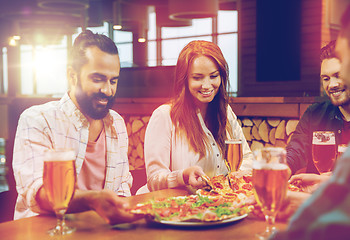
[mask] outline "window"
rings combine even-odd
[[[126,31],[120,31],[114,30],[113,36],[118,48],[121,65],[121,67],[132,67],[133,63],[133,43],[132,45],[133,36],[132,32]]]
[[[150,28],[148,36],[148,66],[155,66],[158,61],[162,66],[175,65],[179,54],[183,47],[189,42],[193,40],[202,40],[213,41],[220,47],[229,66],[229,79],[230,85],[229,94],[235,96],[237,93],[238,65],[238,36],[237,32],[238,26],[238,16],[237,11],[219,11],[217,19],[217,26],[213,26],[213,22],[211,18],[203,19],[196,19],[192,20],[192,26],[184,27],[161,27],[161,36],[156,36],[155,13],[150,13]],[[160,53],[157,54],[157,41],[160,41]],[[156,59],[158,55],[162,59]]]
[[[21,63],[21,87],[22,91],[21,94],[26,95],[63,95],[66,91],[68,87],[68,84],[66,76],[67,54],[67,41],[66,37],[63,37],[61,44],[55,45],[40,46],[24,45],[20,45],[21,57],[20,55]]]
[[[217,21],[213,21],[211,18],[205,19],[196,19],[192,20],[192,26],[186,27],[164,27],[157,31],[156,26],[156,17],[154,12],[150,13],[149,18],[149,26],[147,48],[148,46],[148,66],[164,66],[175,65],[177,60],[178,54],[185,45],[192,40],[198,39],[212,41],[218,44],[222,51],[229,65],[230,73],[229,79],[231,87],[229,91],[231,95],[237,94],[237,64],[238,60],[237,55],[238,42],[237,29],[237,11],[219,11]],[[67,36],[65,36],[55,45],[20,45],[21,79],[21,90],[20,94],[27,95],[47,95],[60,96],[64,94],[68,87],[68,82],[66,78],[67,52]],[[132,32],[114,30],[110,31],[109,23],[105,22],[103,26],[94,28],[90,28],[92,31],[111,36],[117,44],[120,53],[121,67],[133,67],[133,36]],[[2,48],[3,64],[2,79],[0,86],[0,93],[6,93],[8,81],[7,70],[7,57],[6,48]],[[77,33],[72,36],[72,41],[81,31],[81,29],[77,29]]]
[[[7,93],[8,85],[8,74],[7,57],[7,49],[8,48],[4,47],[2,49],[2,58],[0,62],[2,66],[1,70],[0,81],[0,96],[1,94],[5,94]]]

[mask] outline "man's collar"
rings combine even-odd
[[[346,120],[344,121],[349,122],[350,120],[350,113],[347,109],[342,106],[340,106],[338,107],[341,113],[343,120]]]
[[[61,106],[61,110],[72,120],[72,122],[77,129],[78,129],[85,125],[88,125],[88,121],[85,116],[81,112],[74,103],[68,94],[68,92],[61,98],[60,102]]]

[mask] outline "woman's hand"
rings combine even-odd
[[[202,180],[201,176],[205,174],[200,166],[193,166],[192,167],[186,168],[183,172],[183,179],[186,185],[190,185],[195,188],[200,188],[205,186],[207,184]]]

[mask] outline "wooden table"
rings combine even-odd
[[[69,214],[67,217],[67,225],[76,227],[75,233],[58,238],[48,236],[46,232],[56,224],[56,219],[51,216],[38,216],[7,222],[0,224],[1,239],[12,240],[10,239],[27,240],[56,239],[97,240],[114,239],[131,240],[135,239],[150,240],[173,240],[177,239],[186,240],[188,239],[193,240],[198,239],[202,240],[225,239],[256,239],[255,234],[264,230],[265,226],[264,221],[248,217],[239,221],[222,225],[206,227],[176,227],[157,224],[147,222],[143,219],[130,223],[111,226],[107,223],[93,211],[76,214]],[[184,195],[188,194],[186,190],[172,189],[168,189],[130,197],[128,197],[131,206],[137,203],[153,198]],[[287,225],[283,223],[277,223],[277,229],[284,229]]]

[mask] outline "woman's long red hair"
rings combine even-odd
[[[226,89],[228,82],[228,65],[219,47],[211,42],[198,40],[191,42],[184,47],[180,53],[177,61],[175,77],[174,92],[174,97],[172,101],[172,106],[170,114],[173,122],[176,128],[176,135],[185,134],[190,144],[191,149],[195,152],[200,154],[200,158],[206,155],[207,149],[211,149],[209,146],[209,142],[208,138],[204,132],[197,116],[196,107],[193,98],[188,88],[188,76],[189,68],[192,64],[195,58],[202,55],[211,58],[218,68],[221,79],[221,84],[218,92],[212,101],[208,105],[206,116],[203,116],[204,121],[214,137],[222,153],[223,152],[226,138],[227,112],[228,98]]]

